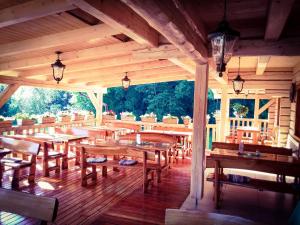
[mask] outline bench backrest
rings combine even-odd
[[[170,131],[186,132],[192,132],[192,129],[187,127],[170,127],[158,126],[154,126],[153,129],[154,130]]]
[[[82,152],[81,150],[82,158],[83,159],[87,158],[84,156],[89,155],[98,155],[113,156],[117,155],[124,156],[128,156],[136,158],[150,160],[155,161],[155,153],[153,152],[147,152],[139,150],[135,150],[124,146],[125,147],[107,146],[100,146],[94,145],[96,146],[82,146]]]
[[[169,143],[174,144],[177,142],[177,138],[171,135],[167,134],[146,133],[138,133],[141,137],[141,141],[148,142],[156,142]],[[120,136],[120,140],[136,140],[136,137],[137,133],[131,133],[129,134],[128,134]]]
[[[135,131],[139,131],[140,129],[140,125],[125,123],[121,123],[118,122],[114,123],[110,123],[109,125],[114,128],[122,128],[131,130]]]
[[[59,203],[57,199],[55,198],[46,197],[38,196],[27,193],[10,190],[0,188],[0,211],[5,211],[11,213],[17,214],[22,216],[34,218],[42,221],[49,222],[54,222],[57,216],[58,207]]]
[[[107,132],[104,130],[92,130],[81,128],[55,128],[55,132],[57,133],[73,135],[81,136],[85,136],[93,138],[105,138],[107,136]]]
[[[23,154],[32,155],[36,155],[38,154],[40,149],[40,145],[39,143],[35,143],[30,141],[20,140],[12,138],[4,137],[0,137],[0,139],[2,147],[6,148],[14,152],[18,152]]]
[[[281,147],[276,147],[261,145],[248,144],[244,144],[244,150],[246,151],[253,152],[258,151],[262,153],[268,153],[281,155],[292,156],[293,152],[292,149],[289,149]],[[239,148],[239,144],[231,143],[217,142],[213,142],[212,145],[212,150],[215,148],[219,148],[233,150],[237,150],[237,152]]]

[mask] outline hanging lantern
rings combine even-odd
[[[55,63],[51,64],[51,66],[53,70],[53,77],[55,81],[56,79],[57,83],[58,84],[63,78],[64,70],[66,66],[63,64],[62,63],[59,57],[62,52],[58,51],[54,53],[58,54],[57,55],[57,59]]]
[[[216,64],[216,71],[219,72],[219,76],[221,77],[224,75],[221,73],[226,71],[226,66],[232,55],[234,46],[236,42],[239,38],[240,37],[240,33],[234,29],[230,28],[229,24],[226,19],[226,13],[227,7],[226,0],[225,0],[224,15],[223,20],[219,23],[218,28],[214,31],[208,34],[208,38],[211,42],[212,48],[212,53],[213,59]]]
[[[130,87],[130,83],[132,81],[128,78],[127,73],[126,71],[125,77],[122,79],[122,85],[125,90],[126,90]]]
[[[240,73],[240,56],[239,59],[239,65],[237,77],[232,81],[233,83],[233,88],[236,94],[240,94],[242,92],[243,88],[243,87],[245,80],[241,78]]]

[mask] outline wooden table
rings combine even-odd
[[[62,161],[62,169],[68,169],[68,155],[69,143],[83,140],[84,139],[89,138],[86,136],[72,135],[66,134],[61,134],[57,133],[53,134],[37,133],[33,135],[8,135],[9,137],[22,139],[26,140],[26,138],[31,139],[29,138],[37,139],[41,141],[47,141],[57,143],[63,143],[64,145],[64,152],[65,156]]]
[[[145,142],[140,144],[138,144],[134,141],[128,140],[118,140],[120,141],[114,140],[105,140],[100,142],[99,142],[94,146],[106,148],[107,147],[115,147],[116,150],[120,150],[120,148],[127,148],[138,151],[149,151],[154,152],[157,156],[157,163],[161,168],[162,169],[168,168],[169,167],[167,157],[168,150],[173,146],[169,143]],[[161,155],[163,155],[167,158],[164,161],[164,165],[161,165]],[[84,146],[84,144],[89,144],[84,142],[81,142],[79,146]]]
[[[140,132],[143,133],[151,133],[164,134],[171,135],[177,138],[179,141],[180,143],[182,140],[183,147],[186,148],[188,147],[188,140],[193,134],[193,132],[179,131],[172,131],[156,130],[144,130]]]
[[[240,127],[236,129],[237,133],[237,143],[240,143],[242,141],[243,137],[244,133],[249,134],[250,132],[252,140],[252,144],[258,144],[258,141],[260,133],[260,129],[257,127]]]
[[[221,172],[223,168],[245,169],[276,174],[281,174],[286,176],[299,177],[300,175],[300,160],[292,156],[279,155],[273,154],[261,153],[260,156],[239,155],[237,151],[232,150],[220,149],[216,148],[208,154],[206,158],[208,163],[214,163],[215,169],[214,178],[215,198],[216,208],[219,208],[220,192],[220,186],[223,175]],[[243,183],[238,186],[250,187],[250,185],[255,185],[251,187],[254,188],[263,189],[280,192],[294,193],[295,191],[291,185],[286,183],[281,183],[270,181],[263,182],[263,180],[257,180],[252,184]]]

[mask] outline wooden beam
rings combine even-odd
[[[276,102],[276,100],[275,99],[271,99],[267,102],[269,103],[267,103],[262,107],[258,110],[258,116],[261,114]]]
[[[147,21],[152,27],[158,31],[187,56],[198,62],[202,63],[207,61],[207,49],[205,44],[197,34],[193,31],[188,23],[177,8],[175,6],[171,0],[158,1],[146,0],[121,0]]]
[[[61,56],[62,61],[66,63],[75,62],[85,61],[89,59],[96,59],[110,57],[114,57],[122,55],[129,54],[134,50],[145,49],[145,47],[133,41],[129,41],[131,42],[113,44],[91,48],[79,50],[64,52]],[[57,56],[53,53],[54,54],[42,56],[23,59],[16,60],[8,62],[4,62],[0,63],[0,71],[15,70],[19,70],[26,69],[35,68],[43,66],[48,66],[55,61]]]
[[[165,45],[161,45],[157,48],[146,48],[139,50],[135,50],[132,52],[133,56],[134,57],[138,59],[153,59],[151,60],[160,59],[167,59],[177,57],[181,57],[185,55],[173,45],[169,44],[163,44]]]
[[[105,24],[101,24],[93,26],[77,29],[49,35],[31,39],[15,42],[0,45],[0,57],[10,56],[13,55],[38,50],[50,48],[57,48],[58,51],[60,46],[67,45],[74,43],[84,42],[96,38],[106,38],[119,33],[119,32],[111,28]]]
[[[74,9],[75,7],[67,0],[34,0],[3,9],[0,12],[0,28],[23,22],[54,14]]]
[[[9,84],[16,84],[20,85],[37,87],[44,88],[50,88],[59,90],[74,91],[80,91],[78,92],[87,91],[94,90],[94,89],[90,87],[71,85],[66,84],[62,83],[57,84],[54,80],[52,81],[47,81],[30,79],[15,77],[10,76],[6,76],[0,75],[0,83]]]
[[[101,0],[103,1],[95,0],[71,0],[76,6],[83,10],[92,15],[106,24],[123,33],[130,37],[134,40],[141,44],[146,44],[153,47],[158,47],[158,32],[151,27],[149,25],[144,19],[137,14],[130,8],[126,5],[118,0]]]
[[[290,13],[294,2],[294,0],[271,0],[269,10],[267,22],[265,33],[265,40],[278,40],[283,30]]]
[[[0,94],[0,108],[2,108],[2,107],[9,99],[17,90],[20,86],[20,84],[9,84]]]
[[[170,58],[169,61],[178,66],[182,68],[188,72],[192,74],[195,74],[196,66],[191,64],[188,64],[187,62],[180,58]]]
[[[203,195],[204,183],[204,166],[205,154],[206,132],[206,123],[207,103],[208,81],[208,64],[202,65],[196,65],[195,84],[194,101],[193,124],[193,149],[191,173],[191,180],[190,195],[195,204],[198,205]]]
[[[300,54],[300,39],[298,38],[285,38],[274,42],[270,42],[262,40],[239,40],[237,43],[236,49],[233,54],[235,56],[299,56]]]
[[[269,62],[270,58],[270,56],[259,56],[257,60],[256,75],[263,75],[265,70],[266,70],[268,62]]]

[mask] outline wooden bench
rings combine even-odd
[[[40,220],[42,225],[44,225],[48,222],[54,222],[57,216],[58,209],[59,203],[57,199],[53,198],[38,196],[26,193],[9,190],[4,189],[0,188],[0,211],[3,211],[16,214],[23,216],[32,218]],[[1,223],[1,218],[0,221]]]
[[[106,162],[100,163],[87,162],[87,158],[91,157],[100,156],[106,157],[109,156],[117,156],[115,155],[123,156],[127,156],[138,159],[142,159],[142,163],[139,163],[133,166],[140,166],[143,170],[143,191],[146,192],[150,182],[153,181],[153,172],[157,166],[155,163],[155,153],[153,152],[140,151],[136,150],[132,150],[127,147],[119,147],[113,146],[109,147],[105,146],[97,146],[81,145],[81,182],[82,186],[87,186],[88,179],[92,179],[95,183],[97,179],[97,174],[96,167],[101,165],[102,169],[102,176],[107,176],[107,168],[110,167],[114,168],[123,167],[131,167],[129,166],[122,166],[119,164],[119,160],[107,160]],[[90,167],[92,172],[88,173],[88,169]],[[150,174],[150,179],[148,178]]]
[[[176,156],[176,149],[175,149],[177,141],[176,137],[166,134],[145,133],[143,133],[145,132],[141,133],[132,133],[121,136],[120,135],[120,140],[136,140],[136,135],[139,134],[142,142],[149,142],[166,143],[170,143],[172,147],[168,151],[163,153],[164,159],[165,157],[164,165],[158,167],[156,172],[157,176],[157,182],[160,183],[161,181],[161,173],[169,168],[169,163],[172,163],[172,156]],[[159,151],[157,151],[156,154],[158,157],[158,164],[161,165],[161,156]]]
[[[21,154],[22,158],[21,159],[12,157],[10,158],[3,158],[0,162],[0,168],[3,172],[4,166],[8,167],[13,170],[13,174],[12,185],[13,188],[18,188],[19,186],[19,182],[21,178],[20,175],[20,170],[25,168],[30,167],[29,176],[27,176],[30,183],[33,183],[35,179],[36,163],[36,159],[37,155],[39,152],[40,148],[40,144],[35,143],[33,142],[4,137],[0,137],[0,140],[2,147],[11,150],[12,154]],[[28,160],[28,158],[29,157],[32,159]],[[3,178],[1,177],[0,177],[1,180]]]

